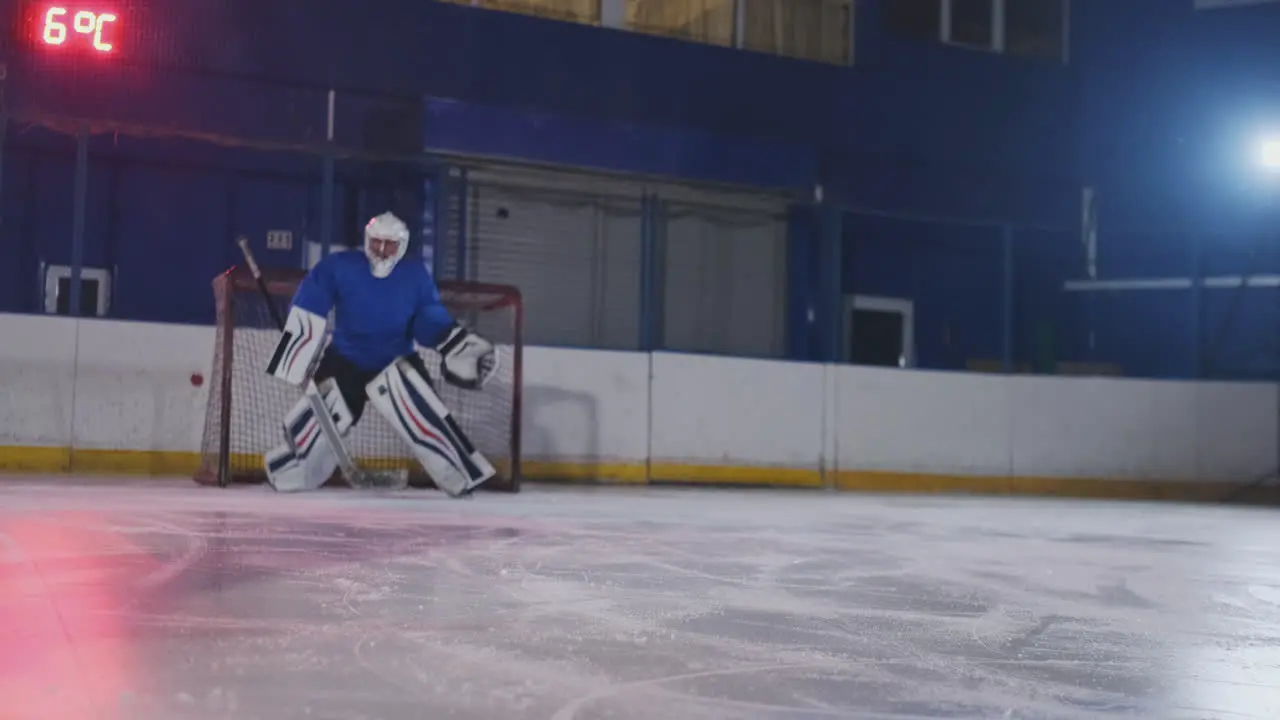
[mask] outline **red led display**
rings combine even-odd
[[[34,31],[37,43],[54,47],[79,47],[107,55],[116,51],[115,37],[118,30],[119,18],[116,13],[96,10],[74,5],[51,4],[38,6]]]

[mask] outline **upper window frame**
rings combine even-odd
[[[1022,55],[1009,50],[1009,27],[1007,9],[1011,3],[1018,0],[984,0],[991,5],[990,19],[991,25],[989,35],[991,39],[989,43],[974,43],[955,39],[953,18],[956,3],[962,0],[931,0],[936,3],[938,15],[936,24],[938,32],[935,39],[942,44],[953,47],[1005,55]],[[1064,65],[1070,63],[1071,15],[1071,0],[1057,0],[1061,14],[1061,37],[1059,42],[1060,48],[1057,61]],[[917,37],[924,38],[928,35],[916,34]]]

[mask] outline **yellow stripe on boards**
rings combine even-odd
[[[1094,499],[1199,501],[1211,502],[1225,500],[1239,488],[1236,484],[1215,482],[1084,478],[1060,478],[1017,476],[967,476],[877,471],[842,471],[835,474],[835,487],[839,490],[857,492],[1042,496]]]
[[[695,484],[822,488],[823,484],[822,473],[816,470],[770,467],[700,465],[662,462],[651,464],[650,477],[652,482],[673,482]]]
[[[1008,476],[973,476],[875,471],[839,471],[825,473],[812,469],[665,463],[525,460],[521,465],[525,480],[626,485],[663,484],[675,483],[711,486],[749,486],[791,488],[823,488],[829,486],[840,491],[898,494],[955,494],[1062,497],[1066,498],[1216,502],[1234,498],[1240,484],[1198,481]],[[52,447],[0,446],[0,472],[12,473],[159,476],[192,476],[200,464],[199,452],[76,449]],[[1258,502],[1280,502],[1280,487],[1273,485],[1248,492],[1246,499]],[[261,467],[262,456],[238,453],[231,458],[236,467]],[[364,459],[361,463],[388,467],[392,460]]]

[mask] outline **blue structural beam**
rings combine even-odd
[[[322,257],[329,255],[333,244],[335,177],[335,159],[332,152],[326,152],[322,161],[322,175],[320,209],[321,214],[319,232]]]
[[[819,241],[820,257],[817,284],[820,289],[819,304],[822,310],[822,326],[825,332],[824,352],[821,359],[830,362],[841,362],[844,358],[844,348],[851,342],[856,342],[856,337],[847,337],[844,316],[844,296],[842,284],[843,268],[843,250],[842,213],[840,209],[829,203],[818,204],[820,236]]]
[[[469,258],[468,257],[468,240],[470,208],[470,190],[468,173],[466,169],[460,169],[457,178],[451,185],[458,198],[458,219],[455,276],[460,279],[467,279]]]
[[[655,195],[646,193],[641,199],[641,293],[639,313],[640,350],[649,351],[661,350],[663,345],[665,310],[664,298],[665,236],[662,204]]]
[[[788,357],[797,360],[838,362],[843,360],[847,340],[844,325],[844,290],[842,286],[843,224],[841,210],[830,204],[797,204],[790,208],[788,221],[787,282],[787,319]]]
[[[1205,290],[1202,280],[1204,276],[1202,244],[1201,235],[1197,233],[1191,233],[1187,240],[1190,257],[1191,303],[1190,331],[1192,336],[1191,378],[1200,379],[1204,373],[1204,360],[1205,350],[1203,304]]]
[[[336,162],[333,144],[335,128],[335,114],[336,92],[330,89],[328,97],[326,140],[322,162],[322,177],[320,207],[320,234],[321,258],[330,255],[333,238],[335,179],[335,166]]]
[[[787,295],[786,322],[788,345],[788,357],[795,360],[810,360],[815,358],[814,344],[816,309],[815,287],[813,270],[815,266],[817,237],[815,216],[810,205],[794,205],[789,208],[788,218],[787,261]]]
[[[9,124],[9,117],[2,104],[0,104],[0,208],[4,207],[3,201],[4,193],[4,178],[5,160],[8,136]],[[5,213],[0,211],[0,226],[3,226]]]
[[[82,290],[81,283],[84,258],[84,241],[86,222],[88,174],[88,157],[89,135],[87,126],[82,125],[77,135],[76,158],[74,177],[70,280],[68,307],[70,316],[80,316]]]
[[[436,163],[429,166],[422,182],[423,190],[422,200],[421,247],[423,260],[437,278],[453,280],[466,280],[467,210],[465,171],[448,165]],[[447,265],[447,245],[451,231],[455,231],[453,253],[453,265]],[[456,217],[450,210],[455,202],[458,209]],[[456,218],[457,227],[451,227]]]
[[[1002,232],[1003,267],[1002,278],[1002,315],[1001,319],[1002,329],[1001,337],[1002,349],[1002,369],[1006,374],[1014,371],[1014,326],[1015,282],[1015,229],[1011,226],[1005,225]]]
[[[441,257],[440,246],[441,238],[446,237],[445,216],[444,209],[448,207],[448,198],[452,188],[445,180],[446,174],[441,167],[432,167],[422,180],[422,193],[423,199],[420,232],[420,251],[422,261],[433,274],[439,278],[441,269]]]

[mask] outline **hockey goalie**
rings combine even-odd
[[[363,250],[340,251],[326,256],[307,274],[295,293],[283,332],[266,370],[267,374],[303,389],[303,396],[283,420],[284,442],[264,457],[268,483],[278,492],[292,492],[317,489],[338,469],[346,451],[344,441],[370,405],[384,417],[437,486],[452,497],[463,496],[494,476],[495,468],[476,450],[438,397],[414,343],[441,353],[441,373],[445,381],[471,391],[481,388],[497,370],[498,356],[492,343],[458,324],[443,304],[433,277],[421,262],[402,263],[409,241],[409,228],[390,212],[373,217],[365,226]]]

